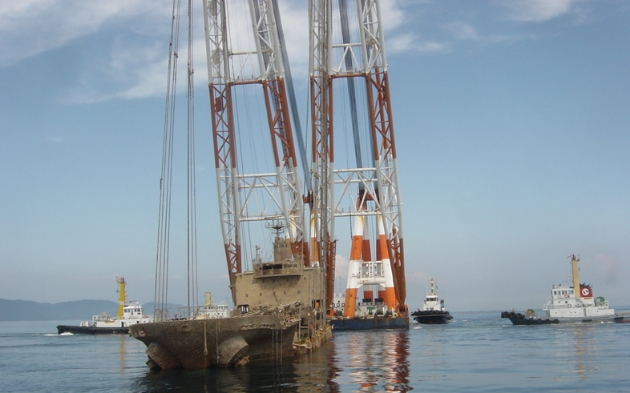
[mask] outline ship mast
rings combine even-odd
[[[119,286],[118,290],[119,294],[119,305],[117,313],[117,319],[121,319],[123,315],[124,308],[126,300],[126,287],[125,289],[126,284],[124,278],[125,277],[116,277],[116,281]]]
[[[570,257],[572,258],[571,262],[572,268],[572,277],[574,292],[576,298],[582,297],[581,289],[579,281],[579,274],[578,263],[580,260],[580,258],[575,256],[573,253]]]

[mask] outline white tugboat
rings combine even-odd
[[[525,314],[505,311],[501,313],[501,318],[508,318],[515,325],[525,325],[567,323],[612,322],[622,322],[625,315],[616,314],[604,297],[594,297],[591,285],[579,283],[579,273],[577,263],[580,259],[574,255],[571,255],[572,275],[572,286],[552,285],[550,298],[542,308],[545,313],[544,317],[538,317],[533,309],[527,310]]]
[[[411,315],[416,322],[423,324],[444,324],[452,320],[452,317],[448,311],[447,312],[444,306],[444,300],[439,300],[439,299],[435,291],[435,284],[433,278],[430,281],[430,292],[424,300],[422,309],[414,312]]]
[[[105,312],[93,316],[91,321],[82,321],[79,326],[67,325],[57,325],[58,334],[68,333],[77,334],[118,334],[116,333],[128,334],[130,325],[141,323],[153,322],[153,317],[144,315],[144,311],[142,305],[136,301],[127,302],[125,288],[126,283],[123,277],[115,278],[119,286],[119,306],[116,318],[112,318]]]

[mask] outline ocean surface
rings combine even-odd
[[[326,346],[313,354],[294,360],[286,359],[233,369],[183,370],[153,372],[145,365],[146,357],[144,344],[126,335],[100,336],[56,335],[56,324],[77,324],[80,321],[0,322],[0,392],[320,392],[530,392],[534,391],[609,392],[630,392],[630,323],[622,324],[607,323],[571,325],[513,326],[497,312],[452,312],[454,319],[449,325],[422,326],[414,323],[408,331],[336,332]]]

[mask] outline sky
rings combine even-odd
[[[581,281],[592,284],[595,296],[604,296],[614,306],[630,306],[630,5],[622,0],[492,0],[476,1],[390,0],[381,2],[401,188],[408,304],[411,309],[420,307],[434,277],[439,294],[451,311],[498,310],[541,308],[552,284],[567,284],[571,254],[580,255]],[[117,299],[115,276],[125,276],[129,297],[143,302],[153,301],[167,59],[172,3],[168,1],[112,0],[104,3],[75,0],[27,0],[0,4],[0,298],[53,303],[85,299]],[[199,287],[221,301],[229,298],[227,271],[220,234],[209,123],[206,67],[201,23],[196,23],[195,58],[199,251]],[[281,0],[281,15],[298,96],[307,96],[308,27],[306,1]],[[173,230],[170,289],[186,287],[184,232]],[[342,269],[350,251],[338,248],[338,266]],[[186,303],[185,294],[173,289],[172,302]],[[185,187],[185,173],[174,184]],[[201,15],[201,2],[195,1],[197,15]]]

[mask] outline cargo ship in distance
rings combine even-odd
[[[552,285],[550,297],[547,303],[542,308],[545,314],[540,318],[534,309],[529,309],[524,313],[512,311],[503,311],[500,317],[509,319],[514,325],[530,325],[572,323],[615,322],[630,322],[630,312],[616,313],[614,309],[610,307],[608,301],[603,297],[594,297],[591,286],[585,283],[580,284],[578,266],[579,258],[571,254],[572,286]]]
[[[57,325],[58,334],[70,333],[73,334],[129,334],[129,326],[136,324],[153,322],[153,317],[145,315],[142,305],[136,301],[127,301],[126,294],[126,283],[124,277],[117,277],[116,281],[119,287],[119,306],[117,315],[114,319],[104,312],[93,316],[91,321],[83,321],[78,325]]]

